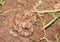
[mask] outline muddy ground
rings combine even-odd
[[[54,13],[45,14],[41,19],[37,14],[37,13],[29,11],[32,9],[33,5],[36,5],[34,4],[38,2],[38,0],[19,0],[21,1],[15,0],[4,0],[5,2],[6,3],[1,6],[0,7],[0,42],[48,42],[45,40],[39,41],[41,37],[42,38],[44,36],[44,32],[43,34],[42,30],[43,25],[44,21],[46,25],[53,17],[51,16],[53,15],[49,15]],[[58,18],[53,24],[46,29],[46,34],[47,38],[53,42],[56,42],[55,35],[58,34],[58,40],[59,38],[58,42],[60,42],[60,35],[59,37],[60,33],[60,18]],[[60,7],[60,0],[42,0],[42,3],[39,7],[38,5],[38,10],[46,10],[55,9],[59,9]],[[34,19],[37,19],[37,22],[35,23],[33,23]],[[59,13],[60,15],[60,12],[58,12]]]

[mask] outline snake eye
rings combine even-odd
[[[24,29],[29,30],[26,26]]]

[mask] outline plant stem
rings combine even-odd
[[[53,23],[59,16],[55,16],[49,23],[42,28],[44,30],[45,29]]]
[[[41,14],[45,13],[49,13],[60,12],[60,9],[56,9],[54,10],[50,10],[40,11],[36,11],[37,13],[41,13]]]

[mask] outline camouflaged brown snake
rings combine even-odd
[[[29,37],[29,36],[32,36],[33,33],[34,33],[34,27],[33,24],[29,22],[30,18],[28,20],[24,20],[26,17],[24,17],[24,19],[20,19],[21,17],[19,17],[19,15],[17,14],[15,15],[14,22],[16,26],[12,28],[16,28],[10,31],[10,32],[13,36],[19,36],[19,35],[24,37]],[[29,13],[30,11],[29,12],[27,11],[26,15],[29,17],[30,16],[31,18],[33,14],[32,13]],[[30,14],[32,14],[31,16],[30,16]],[[27,14],[29,14],[29,16]],[[14,32],[15,31],[15,32]]]

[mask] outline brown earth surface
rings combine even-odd
[[[52,15],[49,14],[54,14],[52,13],[46,14],[42,17],[40,18],[37,14],[37,13],[31,11],[31,10],[33,6],[33,4],[34,6],[36,2],[37,4],[38,0],[20,0],[18,3],[17,0],[4,0],[5,2],[5,4],[1,6],[0,7],[0,42],[48,42],[45,40],[39,41],[41,37],[42,38],[44,35],[44,33],[42,31],[43,22],[47,23],[46,24],[53,18]],[[57,42],[60,42],[60,35],[59,37],[60,33],[60,16],[51,26],[46,29],[46,34],[47,38],[53,42],[56,42],[55,38],[54,38],[57,33],[59,34],[58,37],[59,41]],[[55,9],[59,9],[60,7],[60,0],[42,0],[42,3],[39,7],[38,5],[38,10],[46,10]],[[35,24],[33,23],[34,19],[37,19],[37,22]],[[58,12],[59,13],[60,15],[60,12]]]

